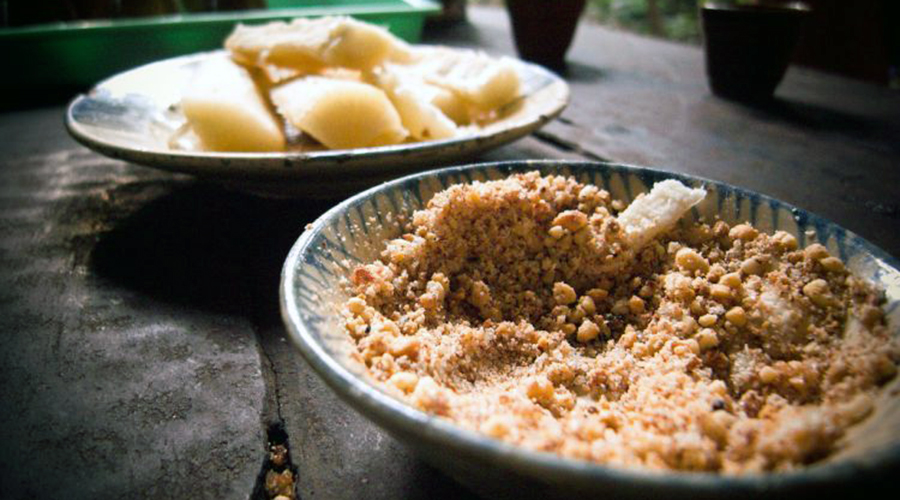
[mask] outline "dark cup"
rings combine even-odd
[[[739,5],[706,3],[702,9],[702,17],[707,75],[710,88],[715,95],[730,99],[744,101],[761,101],[770,99],[785,73],[798,37],[801,22],[810,10],[806,4],[795,2],[786,4]]]
[[[566,69],[565,56],[573,39],[578,22],[587,0],[505,0],[510,18],[517,52],[522,59],[539,64],[557,72],[562,72]]]

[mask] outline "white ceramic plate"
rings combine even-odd
[[[136,68],[112,77],[100,83],[88,93],[74,99],[67,110],[66,125],[72,136],[86,146],[104,155],[156,168],[189,174],[222,183],[234,188],[266,195],[328,197],[345,195],[416,170],[458,160],[513,141],[540,127],[561,113],[569,100],[569,88],[562,79],[539,66],[516,60],[523,84],[523,97],[505,108],[502,118],[470,135],[454,139],[413,143],[382,147],[308,152],[257,153],[229,153],[182,151],[170,148],[170,139],[186,120],[177,107],[182,90],[200,63],[221,52],[209,52],[169,59]]]

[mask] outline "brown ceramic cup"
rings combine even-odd
[[[522,59],[539,64],[557,72],[562,72],[566,69],[565,56],[572,42],[579,18],[585,6],[586,0],[505,0],[510,18],[517,52]]]
[[[784,76],[797,40],[802,20],[809,13],[809,6],[800,2],[775,4],[769,3],[746,5],[709,2],[702,7],[702,17],[707,75],[710,88],[713,93],[724,98],[743,101],[757,101],[770,99]]]

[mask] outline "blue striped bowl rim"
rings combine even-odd
[[[688,185],[705,187],[709,194],[687,219],[717,214],[730,223],[749,221],[763,231],[785,230],[795,235],[802,246],[818,241],[844,260],[850,270],[882,287],[886,292],[888,321],[896,336],[900,333],[900,272],[897,260],[859,236],[826,219],[762,194],[709,179],[650,168],[601,162],[542,160],[524,160],[456,166],[418,173],[376,186],[345,200],[318,218],[298,239],[284,263],[280,289],[282,315],[291,338],[306,360],[336,393],[362,413],[384,427],[397,428],[431,446],[479,456],[529,476],[572,485],[639,485],[648,492],[688,495],[704,493],[752,494],[838,485],[900,466],[900,445],[897,441],[857,456],[816,464],[796,471],[735,476],[709,473],[659,472],[620,468],[558,457],[554,454],[529,451],[482,435],[417,410],[379,390],[349,358],[349,338],[341,328],[337,310],[343,300],[341,280],[346,278],[354,265],[375,259],[386,240],[400,235],[399,225],[388,214],[407,213],[423,207],[432,194],[453,184],[502,178],[511,174],[539,170],[543,174],[563,174],[608,190],[614,197],[629,201],[662,179],[676,179]],[[900,406],[890,416],[900,421]]]

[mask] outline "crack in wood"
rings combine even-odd
[[[297,482],[297,466],[292,462],[289,436],[284,421],[282,411],[282,396],[280,388],[278,371],[270,353],[266,347],[267,342],[261,329],[257,329],[258,347],[263,360],[264,380],[266,384],[266,403],[267,409],[263,412],[266,423],[266,453],[251,496],[252,500],[266,500],[283,497],[293,500],[301,500],[296,488]]]
[[[610,159],[585,148],[576,142],[568,140],[543,130],[537,130],[531,134],[538,140],[542,142],[565,152],[571,152],[585,157],[592,160],[608,162]]]

